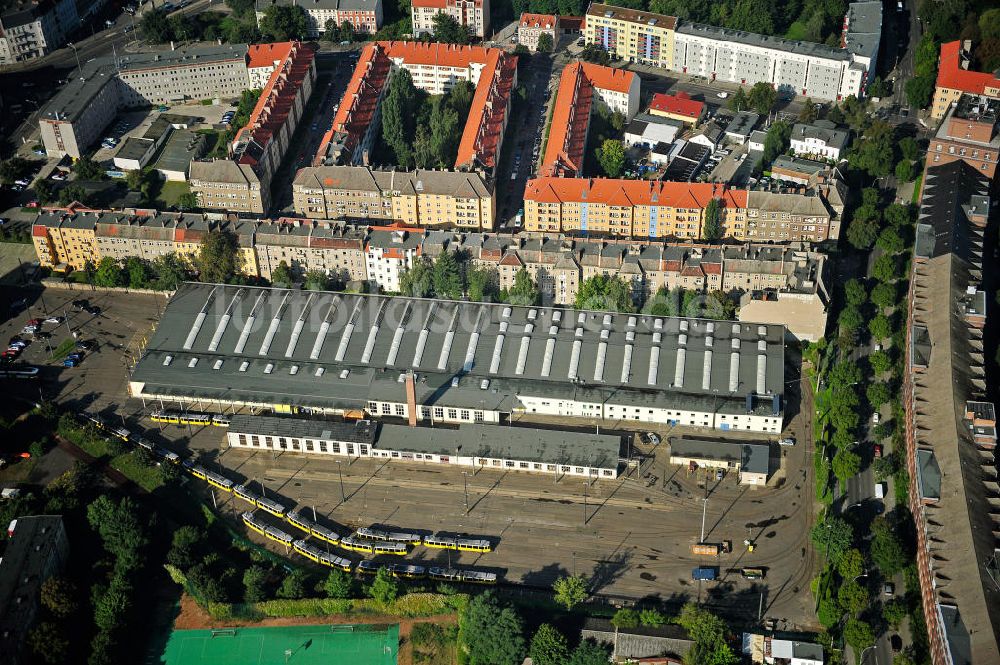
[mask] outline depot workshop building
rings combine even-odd
[[[453,465],[478,469],[485,468],[599,478],[617,478],[623,463],[623,438],[615,435],[518,427],[497,427],[480,424],[469,424],[456,427],[411,427],[368,420],[346,422],[238,414],[233,416],[226,434],[228,445],[234,448],[276,451],[319,456],[380,458]]]
[[[765,485],[769,476],[770,466],[770,448],[769,444],[737,441],[698,439],[683,437],[671,437],[669,441],[670,449],[670,464],[685,465],[692,470],[703,468],[737,473],[740,485]]]
[[[776,325],[385,296],[187,283],[174,294],[148,344],[130,373],[130,395],[158,405],[179,404],[201,409],[240,407],[274,411],[398,417],[426,423],[497,423],[508,416],[532,415],[677,424],[777,434],[782,429],[785,326]]]

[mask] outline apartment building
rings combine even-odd
[[[66,214],[62,210],[41,215],[32,225],[32,241],[41,266],[65,272],[82,270],[89,264],[96,266],[100,261],[101,256],[99,252],[96,236],[96,224],[102,213],[94,211],[87,211]]]
[[[946,164],[953,161],[964,161],[990,180],[994,179],[1000,159],[1000,98],[993,98],[982,95],[962,94],[948,109],[945,116],[936,133],[931,139],[928,147],[927,165]]]
[[[582,174],[591,114],[595,103],[602,103],[608,110],[623,114],[627,121],[631,121],[639,110],[640,79],[634,72],[577,61],[566,66],[562,73],[550,123],[550,132],[545,148],[540,173],[548,176],[576,177]]]
[[[43,56],[59,48],[65,44],[68,35],[81,27],[76,0],[19,0],[4,5],[4,9],[0,13],[0,65],[6,65]]]
[[[270,0],[270,2],[258,3],[256,7],[256,18],[259,25],[264,16],[267,7],[273,5],[302,7],[307,17],[308,37],[315,38],[325,33],[328,21],[333,21],[337,28],[346,22],[351,24],[356,34],[374,34],[383,25],[383,9],[382,0],[306,0],[302,2],[291,0]]]
[[[849,137],[848,131],[839,129],[835,123],[824,119],[820,119],[810,123],[797,123],[793,125],[790,140],[790,147],[795,155],[814,159],[818,158],[828,160],[839,161],[845,153]]]
[[[467,171],[482,170],[490,173],[496,167],[510,113],[510,97],[517,80],[517,58],[499,49],[434,43],[406,42],[377,42],[364,47],[331,127],[322,139],[313,165],[369,165],[371,148],[379,137],[380,123],[379,106],[393,71],[408,69],[415,86],[432,94],[446,94],[459,80],[469,81],[476,88],[460,141],[455,168]]]
[[[300,277],[313,270],[317,270],[342,283],[368,280],[366,265],[365,242],[369,234],[367,228],[337,223],[282,218],[273,222],[264,221],[256,225],[254,247],[260,277],[270,280],[273,272],[281,263],[285,263],[296,277]]]
[[[558,44],[559,36],[561,32],[558,15],[537,14],[525,12],[521,14],[518,24],[517,33],[518,44],[522,45],[533,51],[537,50],[539,38],[544,34],[548,35],[552,40],[553,47]]]
[[[675,17],[593,3],[587,11],[585,35],[588,42],[599,45],[615,56],[626,60],[708,78],[751,86],[758,82],[766,82],[781,90],[822,100],[838,100],[850,95],[861,96],[873,66],[872,49],[877,56],[878,42],[864,37],[875,19],[873,7],[857,16],[866,16],[865,21],[855,20],[854,37],[844,49],[725,29],[686,21]]]
[[[931,117],[938,120],[944,118],[950,107],[959,101],[963,94],[983,96],[996,99],[1000,98],[1000,74],[996,73],[970,71],[970,62],[971,40],[957,41],[941,44],[935,92],[931,109]]]
[[[448,227],[475,230],[493,229],[495,216],[495,199],[492,185],[476,172],[418,170],[410,171],[385,171],[359,166],[320,166],[300,169],[293,180],[293,208],[297,214],[312,219],[345,219],[353,221],[397,222],[413,226]]]
[[[192,162],[190,169],[191,190],[198,196],[200,206],[207,209],[264,214],[270,209],[270,183],[289,148],[293,136],[313,90],[316,77],[315,54],[313,47],[296,42],[251,47],[248,54],[249,62],[255,73],[265,69],[269,63],[276,63],[245,126],[239,130],[231,145],[229,159]]]
[[[433,21],[435,16],[440,13],[450,15],[461,25],[467,28],[470,35],[484,39],[489,36],[490,20],[490,0],[412,0],[411,5],[412,34],[418,38],[423,34],[433,35],[434,25]]]
[[[244,44],[183,47],[168,51],[131,53],[115,58],[98,58],[84,64],[83,68],[43,107],[39,122],[41,139],[48,156],[79,158],[101,135],[122,108],[179,102],[185,100],[215,97],[236,98],[251,85],[248,69],[248,47]]]

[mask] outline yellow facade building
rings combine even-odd
[[[674,38],[677,19],[673,17],[609,5],[593,3],[587,11],[584,35],[588,44],[599,44],[613,56],[630,61],[673,70]]]

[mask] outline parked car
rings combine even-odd
[[[45,323],[58,324],[62,323],[64,320],[64,318],[60,316],[50,316],[44,320]]]
[[[74,359],[70,358],[66,358],[62,363],[64,367],[70,368],[75,367],[79,364],[79,360]]]
[[[656,445],[660,443],[660,439],[659,435],[653,432],[647,432],[645,435],[648,442],[652,445]]]
[[[51,334],[47,332],[43,331],[38,331],[34,333],[34,337],[37,339],[47,339],[51,338]]]
[[[716,472],[715,478],[718,482],[722,480],[724,476],[724,471],[721,469],[717,469]]]
[[[67,176],[57,171],[52,174],[51,179],[57,181],[63,181],[67,179]]]
[[[81,310],[85,309],[89,305],[89,301],[85,299],[72,300],[71,305],[74,309]]]
[[[885,582],[883,586],[883,591],[884,595],[889,596],[894,595],[895,589],[895,585],[891,582]]]
[[[721,99],[725,99],[728,98],[729,94],[728,92],[718,92],[716,96]]]
[[[872,416],[872,420],[873,424],[879,424],[880,420],[880,415],[878,411],[874,412]]]
[[[779,445],[784,446],[794,446],[796,442],[794,438],[790,437],[786,437],[779,440]]]
[[[883,448],[881,444],[874,444],[873,449],[875,459],[876,458],[882,458],[883,454]]]
[[[97,306],[89,305],[83,309],[88,313],[95,316],[101,314],[101,309]]]
[[[76,348],[79,349],[88,351],[92,350],[96,347],[96,343],[91,340],[78,340],[75,344]]]

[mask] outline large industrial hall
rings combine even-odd
[[[778,433],[783,425],[784,326],[628,314],[356,294],[187,283],[175,293],[129,378],[131,396],[155,403],[212,406],[221,411],[242,406],[270,410],[412,418],[418,422],[497,423],[511,416],[561,416],[573,419],[670,423],[727,430]]]

